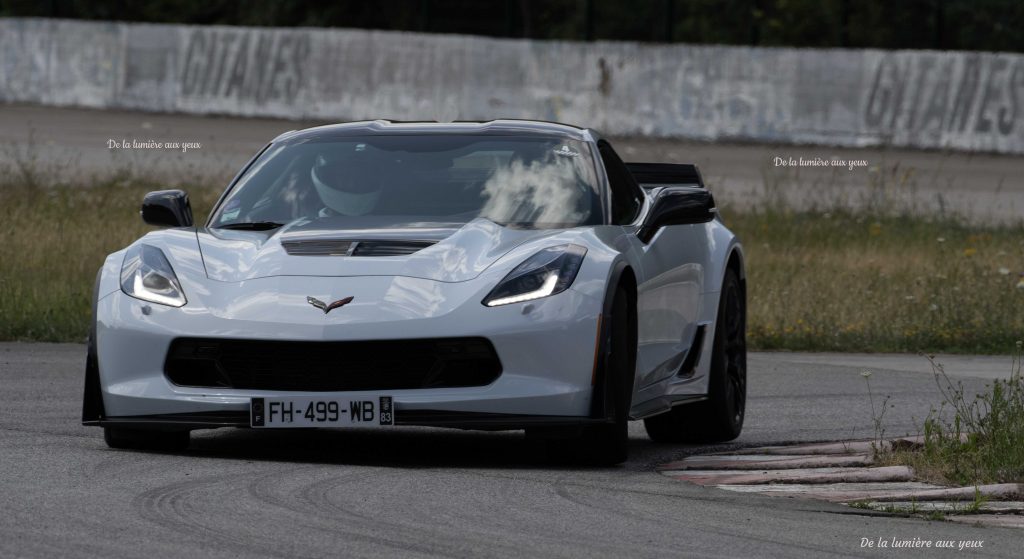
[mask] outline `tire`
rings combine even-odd
[[[104,439],[108,447],[116,449],[131,449],[169,451],[179,451],[184,450],[188,447],[190,440],[190,431],[168,431],[133,429],[114,427],[104,427]]]
[[[724,277],[715,327],[712,358],[709,376],[708,399],[701,402],[678,406],[668,412],[645,419],[645,428],[651,439],[657,442],[682,442],[705,443],[730,441],[738,437],[742,430],[745,414],[747,372],[745,335],[746,323],[746,309],[744,289],[735,271],[728,269]]]
[[[599,387],[595,389],[595,397],[603,404],[599,407],[608,423],[587,426],[574,439],[549,441],[549,455],[568,461],[587,465],[608,466],[623,463],[628,457],[628,417],[634,381],[636,357],[636,322],[631,297],[624,287],[619,286],[616,290],[609,315],[603,317],[607,327],[604,333],[601,351],[604,359],[604,365]]]

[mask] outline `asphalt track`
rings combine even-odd
[[[778,199],[791,206],[871,205],[888,209],[897,208],[920,213],[953,212],[979,222],[991,220],[1017,221],[1024,212],[1024,157],[898,149],[865,149],[783,145],[710,143],[624,138],[614,142],[623,159],[635,161],[697,162],[720,203],[748,207]],[[0,104],[0,164],[22,164],[72,180],[117,170],[128,170],[179,183],[224,184],[256,151],[281,132],[321,124],[317,122],[143,113]],[[108,147],[110,141],[199,142],[201,148],[184,151],[173,149],[121,149]],[[775,158],[814,161],[863,161],[867,165],[854,167],[775,166]]]
[[[519,433],[477,433],[430,429],[263,432],[228,430],[195,433],[190,450],[172,455],[106,449],[99,430],[78,425],[84,351],[80,344],[0,344],[0,557],[456,557],[720,557],[943,556],[1020,557],[1024,531],[872,515],[835,504],[734,493],[680,483],[652,471],[656,466],[712,447],[652,444],[636,422],[631,430],[631,460],[619,468],[579,469],[553,465]],[[870,370],[876,405],[890,395],[885,421],[889,435],[909,433],[939,398],[929,367],[922,357],[764,353],[751,355],[749,416],[740,439],[714,448],[873,436],[872,415],[862,370]],[[949,373],[971,390],[980,389],[987,380],[1008,374],[1012,363],[1005,357],[941,357]],[[861,549],[861,539],[891,539],[982,540],[984,548],[960,551]]]
[[[518,433],[477,433],[427,429],[267,432],[228,430],[196,433],[189,451],[175,455],[107,450],[98,431],[78,425],[84,351],[82,345],[0,344],[0,557],[468,557],[714,557],[943,556],[1020,557],[1024,531],[870,515],[838,505],[734,493],[688,485],[654,473],[654,467],[713,447],[652,444],[638,423],[631,427],[631,461],[618,468],[579,469],[553,465]],[[622,139],[615,144],[626,160],[691,161],[700,164],[717,197],[727,204],[753,205],[778,195],[791,204],[901,202],[926,212],[957,211],[977,220],[1016,219],[1024,203],[1024,158],[919,151],[696,143],[679,141]],[[265,142],[280,132],[317,123],[0,105],[0,164],[52,173],[72,182],[121,168],[176,182],[223,183]],[[921,357],[774,353],[751,356],[749,415],[742,437],[724,447],[870,437],[875,433],[863,370],[871,370],[875,407],[888,395],[887,435],[910,434],[940,397],[926,361]],[[947,357],[947,369],[971,391],[1009,372],[1009,357]],[[984,548],[959,551],[865,549],[861,539],[894,538],[931,540],[983,540]],[[774,167],[773,157],[863,159],[869,166],[852,170]],[[109,140],[201,142],[202,148],[187,151],[107,148]]]

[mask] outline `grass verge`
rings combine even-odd
[[[997,353],[1012,345],[1024,329],[1024,283],[1020,275],[1024,261],[1024,229],[1019,225],[974,226],[953,217],[935,218],[886,214],[870,209],[808,209],[796,212],[779,205],[768,205],[755,210],[725,212],[726,221],[744,241],[747,259],[749,303],[749,342],[752,349],[844,351],[907,351]],[[145,191],[182,185],[156,184],[137,175],[121,173],[69,184],[48,179],[31,165],[21,164],[0,171],[0,251],[0,340],[81,341],[86,335],[94,277],[106,254],[118,250],[150,229],[139,220],[138,206]],[[198,220],[204,216],[224,186],[192,182],[187,186]]]
[[[884,450],[878,454],[879,461],[886,465],[909,465],[923,480],[962,486],[1002,483],[1024,483],[1024,381],[1021,374],[1022,343],[1018,340],[1009,378],[986,384],[986,390],[972,398],[967,396],[961,382],[954,382],[946,373],[943,366],[930,357],[936,383],[943,397],[938,407],[932,409],[922,426],[923,444],[915,447]],[[882,419],[876,415],[876,428]]]
[[[953,216],[940,218],[908,215],[880,215],[870,210],[794,211],[773,207],[759,211],[726,214],[727,224],[737,232],[744,244],[747,256],[749,305],[749,337],[753,348],[824,351],[1004,353],[1024,332],[1024,229],[1019,225],[973,225]]]
[[[0,340],[51,341],[84,341],[90,320],[92,292],[97,271],[108,254],[123,248],[152,228],[144,224],[139,217],[139,208],[144,192],[171,187],[166,184],[154,184],[142,178],[118,174],[91,180],[84,184],[56,184],[40,182],[39,176],[27,173],[1,174],[9,178],[0,181],[0,264]],[[223,187],[206,186],[198,188],[191,186],[188,190],[197,215],[204,215]]]

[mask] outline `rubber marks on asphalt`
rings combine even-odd
[[[873,466],[874,441],[849,441],[832,443],[763,447],[688,457],[659,467],[660,473],[678,480],[737,492],[824,500],[875,511],[908,514],[919,514],[961,522],[1024,528],[1024,484],[998,484],[973,487],[948,487],[916,481],[913,470],[907,466]],[[920,444],[916,438],[889,440],[882,444],[897,446]]]

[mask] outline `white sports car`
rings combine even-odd
[[[594,131],[561,124],[510,120],[451,124],[375,121],[325,126],[282,134],[258,153],[231,182],[204,224],[194,225],[187,194],[176,190],[148,193],[140,211],[146,223],[165,227],[108,256],[97,278],[86,372],[83,424],[101,426],[110,447],[184,448],[191,430],[222,427],[264,428],[435,426],[491,430],[525,429],[579,460],[615,464],[626,459],[629,419],[642,419],[655,441],[719,441],[737,438],[743,425],[746,392],[745,275],[742,246],[717,215],[713,200],[694,165],[622,163],[610,144]]]

